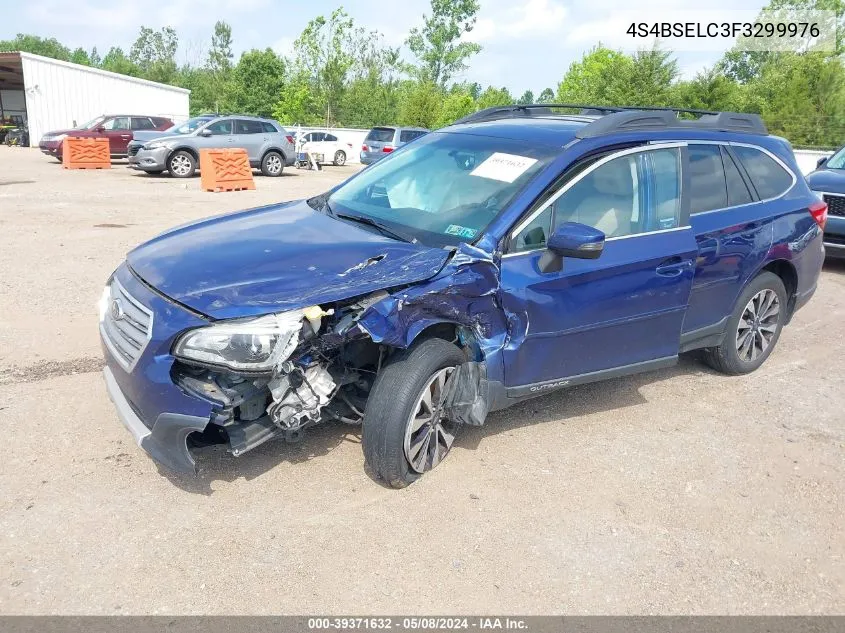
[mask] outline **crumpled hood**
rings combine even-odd
[[[449,251],[394,240],[314,210],[302,201],[254,209],[217,217],[173,229],[134,249],[127,256],[128,264],[138,276],[165,295],[201,313],[217,319],[250,316],[346,299],[391,287],[422,281],[435,275],[449,258]]]
[[[833,169],[820,169],[807,174],[806,179],[811,189],[818,191],[822,191],[834,193],[845,193],[845,170]]]

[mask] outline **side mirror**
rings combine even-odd
[[[816,167],[819,168],[823,167],[826,163],[828,159],[828,157],[822,157],[816,162]]]
[[[583,259],[596,259],[602,254],[605,241],[605,235],[602,231],[580,223],[568,222],[559,226],[547,241],[547,250],[538,262],[541,272],[556,272],[561,271],[564,257]]]
[[[98,126],[95,131],[98,133],[103,133],[106,131],[104,127],[102,126]]]
[[[204,129],[200,131],[199,131],[198,135],[202,137],[210,137],[212,136],[212,132],[208,129]]]

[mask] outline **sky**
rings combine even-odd
[[[209,44],[214,22],[224,20],[232,26],[235,58],[244,50],[270,47],[285,55],[308,21],[318,15],[327,15],[341,4],[360,26],[381,32],[387,45],[401,46],[411,28],[422,24],[422,16],[429,8],[429,0],[170,0],[161,4],[112,0],[0,0],[0,39],[11,39],[18,32],[54,37],[72,49],[80,46],[89,51],[95,45],[102,56],[113,45],[121,45],[127,53],[142,24],[156,29],[168,25],[176,29],[180,40],[178,62],[200,63]],[[517,97],[530,88],[536,96],[545,87],[555,88],[569,66],[599,41],[612,47],[623,47],[625,43],[620,22],[613,23],[609,18],[642,6],[644,19],[658,19],[667,12],[695,6],[680,0],[480,0],[481,7],[475,29],[466,38],[481,44],[483,51],[471,59],[469,69],[458,79],[507,88]],[[722,50],[676,52],[682,76],[688,79],[720,58]],[[736,9],[757,10],[765,3],[760,0],[708,0],[707,10],[718,19]]]

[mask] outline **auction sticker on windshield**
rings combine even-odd
[[[445,231],[445,233],[451,235],[460,237],[468,239],[472,239],[477,235],[478,231],[474,229],[457,225],[449,225]]]
[[[495,152],[473,170],[470,175],[511,183],[515,180],[534,164],[538,161],[532,158],[505,153]]]

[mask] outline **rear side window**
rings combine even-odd
[[[693,214],[724,208],[728,206],[726,179],[721,157],[721,151],[718,145],[688,145],[689,167],[690,211]]]
[[[771,157],[759,149],[742,146],[732,146],[738,156],[749,176],[753,185],[761,199],[775,198],[786,192],[793,185],[793,177]]]
[[[425,132],[420,130],[402,130],[400,133],[400,142],[406,143],[411,141],[425,134]]]
[[[261,124],[262,128],[265,133],[278,133],[278,130],[276,129],[274,125],[268,122],[262,122]]]
[[[394,137],[395,131],[393,128],[373,128],[367,136],[365,140],[386,143],[391,143]]]
[[[338,141],[338,138],[335,136],[330,134],[326,134],[324,139],[325,141],[334,142]]]
[[[752,196],[733,159],[728,152],[723,146],[721,149],[723,163],[725,170],[728,199],[729,206],[735,206],[749,203],[753,201]]]
[[[234,120],[235,128],[235,134],[259,134],[263,133],[263,128],[260,121],[246,120]]]
[[[154,129],[155,125],[153,123],[149,118],[143,117],[134,117],[131,119],[132,129],[135,130],[147,130]]]

